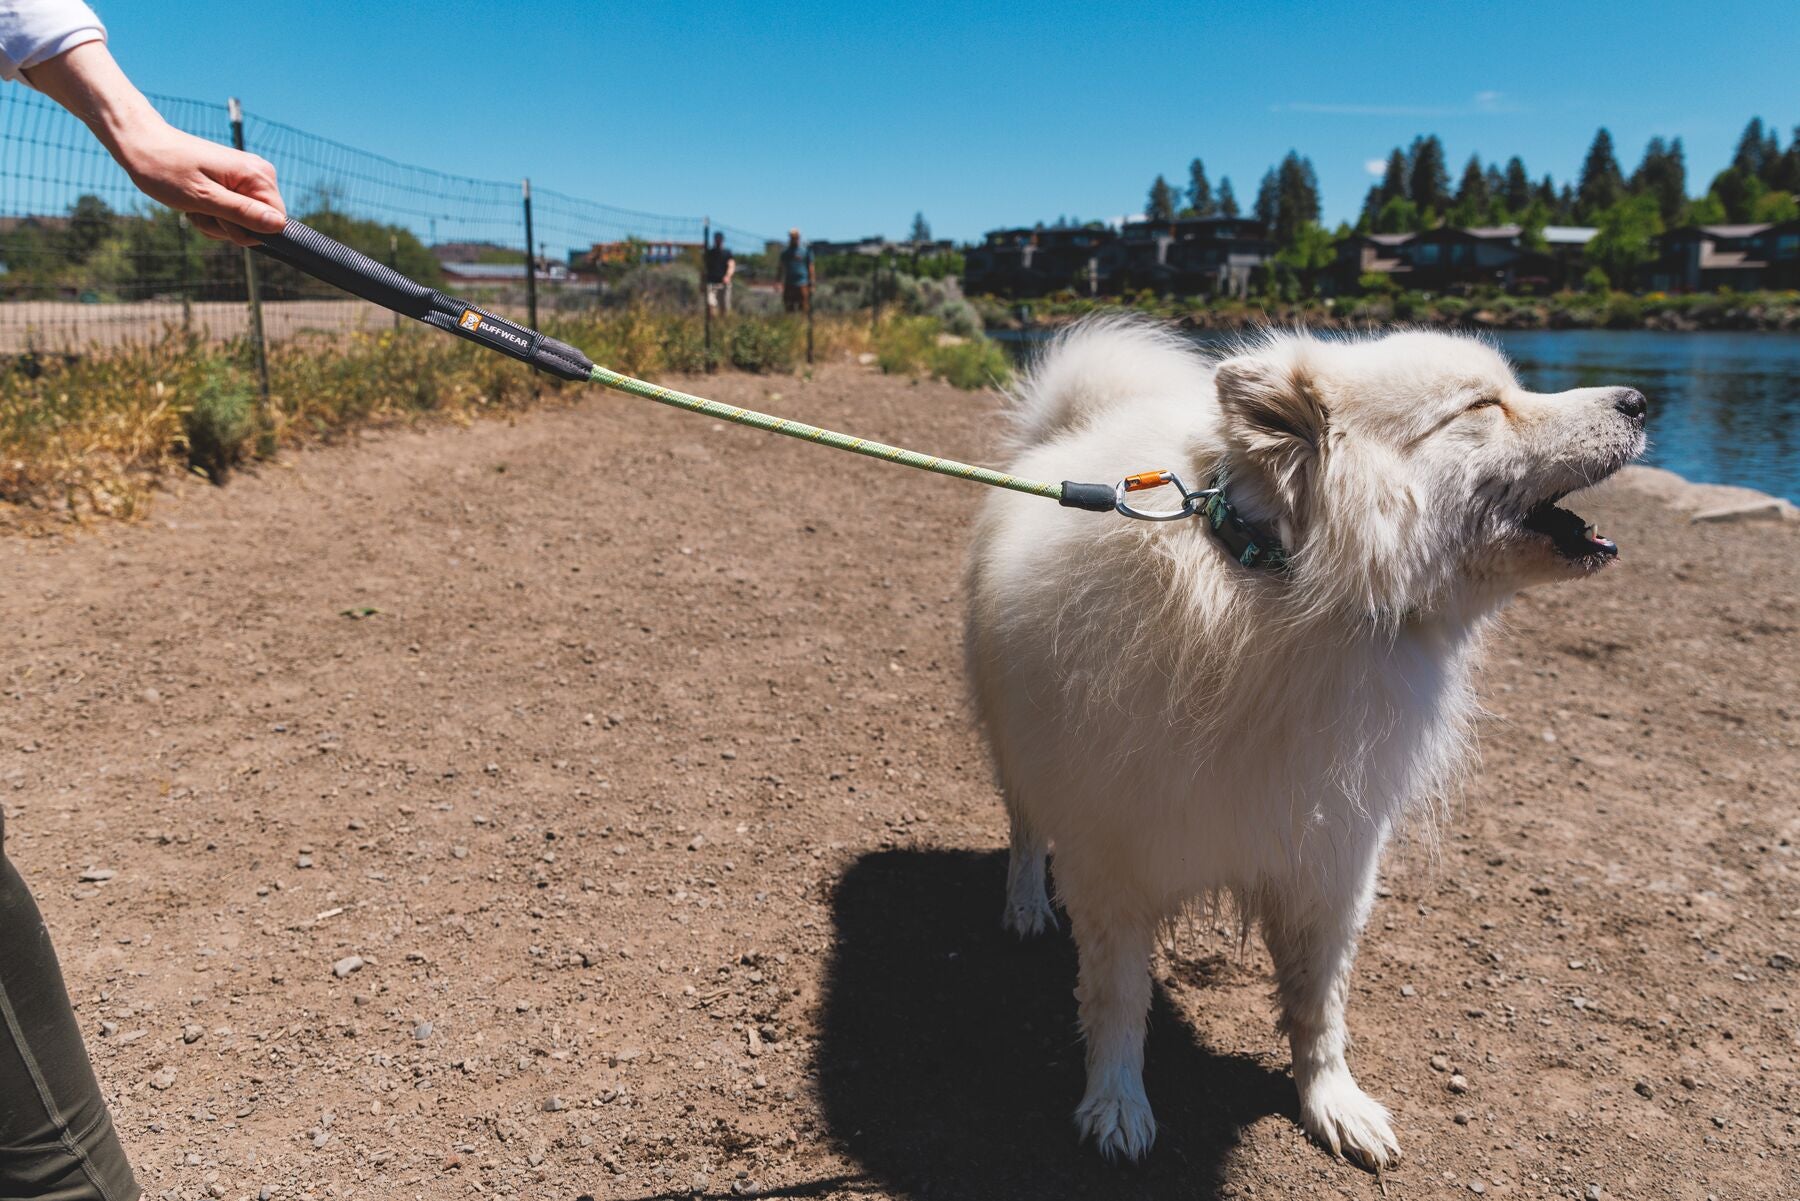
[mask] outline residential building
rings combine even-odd
[[[1371,275],[1390,277],[1398,287],[1407,287],[1412,268],[1404,252],[1417,234],[1408,233],[1354,234],[1336,245],[1336,260],[1326,281],[1339,293],[1353,293],[1361,289],[1362,277]]]
[[[1277,249],[1259,222],[1244,218],[1208,217],[1161,221],[1137,220],[1125,222],[1116,240],[1106,245],[1096,260],[1100,287],[1111,294],[1145,289],[1191,295],[1246,295],[1253,271],[1271,258]]]
[[[980,244],[964,252],[963,290],[968,295],[1041,296],[1067,288],[1092,295],[1101,288],[1100,255],[1118,236],[1106,228],[1069,227],[1061,228],[1015,228],[990,231]]]
[[[1766,224],[1712,224],[1688,226],[1668,231],[1661,237],[1659,254],[1643,273],[1650,290],[1682,292],[1711,291],[1726,287],[1749,291],[1763,286],[1769,262],[1761,256],[1769,242],[1763,237],[1773,228]]]
[[[1771,225],[1757,236],[1755,257],[1767,264],[1762,286],[1771,289],[1800,289],[1800,218]]]

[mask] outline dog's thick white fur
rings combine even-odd
[[[1077,946],[1088,1081],[1076,1122],[1107,1156],[1142,1157],[1156,1130],[1141,1078],[1152,947],[1160,926],[1190,904],[1229,897],[1269,944],[1305,1129],[1331,1149],[1378,1168],[1399,1156],[1385,1107],[1359,1089],[1346,1062],[1348,976],[1374,893],[1378,860],[1398,821],[1443,799],[1468,751],[1476,704],[1470,678],[1482,628],[1519,587],[1591,573],[1613,550],[1552,502],[1613,472],[1642,451],[1644,399],[1627,388],[1588,388],[1550,396],[1526,393],[1496,349],[1476,339],[1421,331],[1348,339],[1270,332],[1216,361],[1147,322],[1091,321],[1058,338],[1016,393],[1017,475],[1052,480],[1113,481],[1133,472],[1169,468],[1195,489],[1225,468],[1229,501],[1291,550],[1287,572],[1240,567],[1201,519],[1153,525],[998,492],[984,506],[972,545],[967,647],[977,704],[994,754],[1013,832],[1004,924],[1025,936],[1055,924],[1046,889],[1047,855]],[[1167,489],[1142,495],[1145,508],[1173,503]]]

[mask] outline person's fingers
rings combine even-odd
[[[247,231],[262,233],[277,233],[286,225],[286,215],[261,199],[235,191],[223,184],[209,178],[195,199],[197,209],[238,227],[237,234],[232,240],[245,244],[241,239]]]
[[[228,241],[229,237],[217,219],[204,213],[189,212],[186,217],[195,230],[211,240]]]

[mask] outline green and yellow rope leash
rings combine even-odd
[[[954,460],[921,453],[669,389],[597,365],[576,348],[424,286],[301,223],[290,219],[281,233],[263,236],[259,251],[358,296],[571,381],[592,382],[634,396],[730,422],[933,473],[1054,500],[1065,507],[1118,514],[1141,520],[1164,521],[1203,516],[1245,566],[1286,566],[1278,547],[1235,515],[1218,486],[1190,491],[1171,471],[1139,472],[1113,484],[1035,481]],[[1145,512],[1128,504],[1126,494],[1173,484],[1181,494],[1180,507],[1167,512]]]

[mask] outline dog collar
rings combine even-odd
[[[1163,522],[1200,517],[1237,562],[1244,567],[1285,571],[1289,565],[1289,555],[1277,537],[1244,518],[1224,494],[1228,475],[1223,464],[1215,472],[1210,487],[1190,491],[1175,473],[1165,470],[1142,472],[1125,477],[1112,487],[1108,498],[1105,486],[1064,481],[1061,503],[1066,506],[1099,509],[1108,504],[1121,515],[1140,521]],[[1181,503],[1178,509],[1160,511],[1139,509],[1126,499],[1131,493],[1164,487],[1172,486],[1180,493]]]
[[[1279,572],[1287,570],[1289,563],[1288,553],[1275,535],[1244,518],[1226,496],[1227,475],[1222,466],[1213,476],[1210,487],[1199,500],[1197,510],[1216,538],[1242,566],[1253,569],[1264,568]]]

